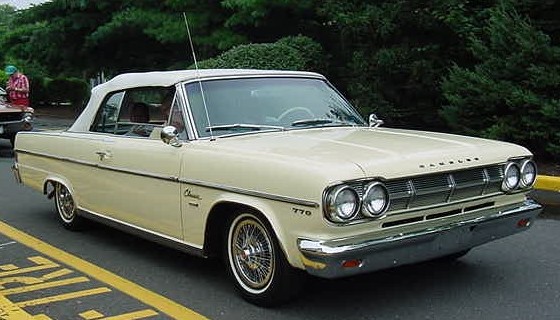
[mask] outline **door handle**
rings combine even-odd
[[[108,151],[96,151],[95,153],[99,156],[99,160],[103,161],[104,160],[111,157],[111,153]]]

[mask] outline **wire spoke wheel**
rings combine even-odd
[[[234,222],[230,230],[229,243],[229,256],[233,273],[240,283],[248,291],[257,293],[266,290],[270,283],[273,276],[275,267],[274,248],[271,237],[264,226],[257,220],[249,216],[240,216]]]
[[[81,217],[77,215],[77,207],[73,197],[71,193],[67,187],[60,183],[56,183],[55,188],[55,204],[56,210],[61,221],[64,227],[71,230],[79,230],[82,226],[83,222]]]
[[[69,191],[65,186],[61,184],[56,184],[56,204],[58,212],[61,218],[66,222],[71,222],[75,216],[75,207],[73,198]]]
[[[296,296],[302,288],[305,281],[301,272],[294,269],[289,263],[280,244],[275,231],[265,218],[257,212],[249,209],[234,213],[231,217],[228,226],[224,253],[228,272],[234,283],[236,288],[243,298],[253,304],[265,307],[277,306],[288,301]]]

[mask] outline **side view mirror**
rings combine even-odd
[[[374,114],[373,113],[369,115],[369,127],[378,127],[385,123],[384,122],[384,121],[380,119]]]
[[[162,141],[165,143],[174,147],[180,147],[183,145],[182,144],[178,137],[178,129],[173,126],[165,126],[162,130],[160,136]]]

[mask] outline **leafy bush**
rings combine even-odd
[[[48,81],[46,86],[48,94],[47,98],[49,102],[69,102],[76,108],[80,108],[84,103],[88,96],[89,92],[89,88],[88,84],[84,81],[80,79],[74,78],[59,78]]]
[[[282,70],[317,70],[324,62],[321,46],[308,37],[299,36],[297,37],[290,37],[281,39],[274,43],[250,44],[237,46],[229,50],[214,58],[202,61],[198,64],[200,68],[240,68],[259,69]]]
[[[266,43],[262,44],[257,44],[239,45],[227,51],[215,58],[201,62],[199,67],[204,68],[238,68],[261,69],[296,70],[302,70],[305,65],[304,60],[300,55],[298,50],[286,45],[281,45],[275,44]]]
[[[301,57],[304,61],[305,66],[305,70],[310,71],[314,71],[322,73],[325,73],[328,66],[328,57],[326,56],[322,47],[320,44],[309,37],[300,35],[296,36],[285,37],[280,39],[275,43],[279,45],[285,45],[297,49]]]

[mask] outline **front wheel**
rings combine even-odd
[[[235,284],[237,289],[245,300],[256,305],[267,307],[278,305],[294,297],[300,291],[302,284],[301,278],[303,274],[288,264],[272,230],[254,213],[242,213],[235,217],[229,226],[226,247],[226,256],[229,273]]]
[[[79,230],[83,227],[84,223],[83,218],[77,215],[77,209],[72,195],[66,186],[60,183],[56,183],[55,188],[55,206],[60,220],[62,224],[66,229],[73,230]]]

